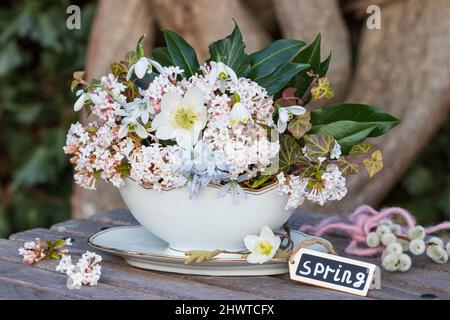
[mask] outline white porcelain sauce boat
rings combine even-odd
[[[292,210],[284,210],[287,198],[278,194],[275,185],[256,192],[248,191],[246,199],[239,199],[237,204],[233,204],[229,193],[222,197],[218,195],[219,188],[212,186],[207,186],[201,189],[199,193],[190,200],[186,187],[164,191],[158,191],[144,188],[130,179],[126,179],[125,185],[119,189],[121,196],[131,212],[141,225],[161,239],[167,242],[172,250],[184,251],[198,249],[212,250],[216,249],[237,250],[245,249],[243,240],[246,235],[253,234],[257,235],[265,224],[274,230],[283,225],[290,217]]]

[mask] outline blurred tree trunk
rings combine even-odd
[[[437,129],[447,120],[450,104],[450,0],[437,0],[424,2],[419,0],[389,2],[381,7],[382,30],[371,30],[364,28],[361,37],[356,69],[349,96],[348,101],[367,103],[378,106],[400,118],[402,123],[391,131],[388,135],[374,141],[382,147],[385,168],[369,182],[365,173],[350,178],[348,185],[348,196],[339,202],[332,203],[322,208],[313,207],[312,210],[334,213],[344,213],[363,203],[378,205],[396,182],[404,173],[422,147],[430,142]]]
[[[233,18],[237,22],[242,33],[246,44],[246,50],[249,52],[256,51],[268,44],[271,40],[269,35],[265,29],[261,27],[256,17],[244,6],[237,0],[197,0],[193,1],[183,0],[154,0],[154,10],[159,13],[155,17],[159,23],[159,26],[173,30],[179,33],[193,46],[197,53],[200,63],[202,63],[209,56],[208,49],[209,44],[228,35],[233,29],[234,25]]]
[[[110,63],[122,59],[128,51],[133,50],[140,36],[145,33],[148,34],[144,41],[144,45],[148,53],[153,44],[152,33],[153,19],[147,0],[131,0],[127,1],[117,0],[101,0],[98,5],[92,28],[88,45],[88,50],[86,68],[87,78],[90,79],[100,77],[108,72]],[[75,185],[75,187],[72,199],[73,217],[86,217],[98,211],[118,207],[125,207],[116,188],[111,185],[106,183],[99,179],[97,186],[97,191],[87,191]]]
[[[318,33],[321,33],[322,43],[321,53],[324,60],[332,51],[332,56],[331,63],[328,75],[335,91],[335,100],[340,101],[344,97],[351,71],[350,63],[351,59],[349,36],[348,31],[342,16],[337,0],[315,0],[313,3],[309,0],[274,0],[274,7],[284,38],[302,39],[308,43],[314,40]]]

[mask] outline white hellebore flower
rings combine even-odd
[[[118,133],[118,137],[121,139],[125,137],[130,132],[135,132],[140,138],[144,139],[148,137],[148,133],[144,127],[138,122],[136,118],[132,117],[127,117],[122,120],[122,123]]]
[[[289,121],[291,115],[302,115],[306,113],[306,109],[304,107],[300,106],[291,106],[287,107],[279,108],[278,112],[279,114],[278,122],[277,124],[277,128],[280,133],[282,133],[286,130],[288,121]]]
[[[210,72],[206,77],[208,81],[212,84],[215,84],[217,80],[218,82],[219,80],[219,87],[222,92],[225,91],[226,83],[227,80],[232,80],[233,82],[237,82],[238,80],[237,76],[234,70],[222,62],[217,62],[211,61],[210,64],[211,68]]]
[[[103,101],[101,97],[96,94],[87,92],[81,89],[76,92],[76,96],[78,96],[79,97],[75,103],[74,106],[74,110],[75,112],[80,111],[83,107],[85,103],[85,101],[89,100],[93,102],[95,104],[99,104],[103,103]]]
[[[162,140],[175,139],[178,145],[193,145],[198,140],[201,130],[205,127],[207,119],[207,110],[204,104],[204,94],[199,88],[194,86],[188,89],[183,98],[180,94],[173,92],[169,92],[163,95],[160,102],[161,112],[156,115],[152,123],[152,128],[157,130],[155,134],[157,138]]]
[[[250,112],[241,102],[236,102],[238,103],[235,103],[229,115],[230,119],[230,123],[233,125],[236,125],[241,122],[245,124],[249,121],[251,121],[252,120]]]
[[[251,252],[247,258],[247,262],[252,263],[257,263],[261,264],[266,262],[272,259],[276,253],[281,243],[281,239],[279,237],[275,236],[271,229],[267,226],[264,226],[261,231],[260,236],[253,235],[249,235],[244,238],[244,242],[247,249]]]
[[[145,57],[141,57],[136,63],[129,68],[126,79],[128,80],[130,79],[133,72],[134,72],[139,79],[142,79],[145,75],[147,73],[151,73],[152,69],[152,66],[156,68],[156,69],[160,74],[164,74],[163,67],[156,61]]]

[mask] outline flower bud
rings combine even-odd
[[[402,272],[408,271],[411,267],[412,263],[410,256],[406,254],[403,253],[399,255],[399,259],[398,270]]]
[[[390,227],[386,225],[379,225],[376,230],[376,232],[380,238],[386,233],[392,233]]]
[[[399,257],[398,255],[393,253],[389,253],[383,258],[382,263],[383,268],[388,271],[396,271],[398,268],[399,261]]]
[[[382,244],[386,246],[392,243],[396,242],[397,238],[394,234],[389,232],[382,235],[381,240]],[[402,246],[399,243],[400,247]]]
[[[412,254],[416,255],[420,255],[424,253],[426,248],[425,243],[422,239],[418,238],[411,240],[410,245],[409,243],[409,248]]]
[[[388,244],[385,251],[389,252],[390,253],[396,254],[398,255],[402,253],[403,251],[401,244],[397,242],[392,242]]]
[[[402,248],[402,251],[405,252],[409,251],[409,247],[410,241],[406,240],[407,239],[397,238],[397,242],[401,244]]]
[[[395,234],[401,234],[401,226],[398,224],[392,224],[390,227],[392,233]]]
[[[378,226],[385,225],[390,227],[393,224],[391,220],[387,219],[383,219],[378,222]]]
[[[380,245],[380,238],[376,232],[371,232],[367,235],[366,240],[366,242],[368,246],[372,248],[377,247]]]
[[[425,237],[425,230],[422,226],[418,225],[409,230],[408,233],[408,238],[411,240],[419,238],[420,239],[424,239]]]
[[[427,242],[430,244],[434,244],[441,247],[445,247],[444,246],[443,240],[437,237],[431,237]]]
[[[427,256],[431,258],[434,262],[443,264],[447,262],[448,260],[448,255],[445,249],[438,245],[433,244],[429,245],[426,251]]]

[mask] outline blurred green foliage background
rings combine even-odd
[[[69,89],[73,71],[83,69],[90,23],[93,17],[95,3],[91,1],[87,4],[80,1],[83,27],[79,30],[69,30],[66,26],[66,9],[71,1],[45,1],[26,0],[22,1],[1,1],[0,14],[0,180],[0,237],[6,237],[10,232],[47,225],[70,218],[70,197],[72,189],[71,169],[68,160],[62,151],[65,141],[66,130],[75,117],[72,107],[74,98]]]
[[[84,68],[87,41],[96,1],[62,1],[11,0],[0,2],[0,209],[0,237],[6,237],[9,233],[25,229],[47,226],[70,218],[70,200],[73,180],[70,164],[62,151],[68,126],[77,117],[72,109],[74,97],[69,88],[73,72]],[[436,136],[385,201],[384,205],[397,205],[405,207],[415,214],[420,223],[428,224],[450,218],[450,124],[447,124]],[[69,4],[78,4],[82,9],[82,29],[69,31],[65,23],[67,18],[66,9]]]

